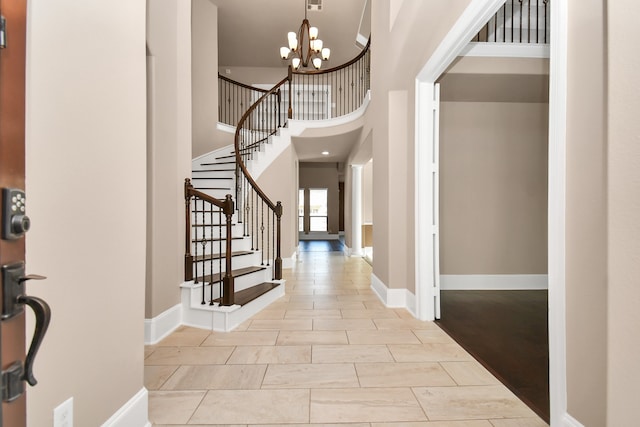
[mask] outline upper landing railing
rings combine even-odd
[[[507,0],[504,4],[471,41],[476,42],[505,43],[540,44],[548,44],[550,40],[550,11],[549,0]]]

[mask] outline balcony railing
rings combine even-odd
[[[471,41],[476,42],[511,43],[539,44],[548,44],[550,40],[550,13],[549,0],[507,0],[505,3]]]

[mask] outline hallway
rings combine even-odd
[[[547,425],[521,402],[435,324],[416,320],[405,309],[387,309],[370,289],[371,266],[362,259],[345,257],[342,252],[301,251],[293,269],[285,270],[286,295],[231,333],[216,333],[182,326],[159,344],[145,347],[145,385],[149,390],[149,418],[155,426],[220,425],[236,426],[297,425],[371,427],[393,426],[430,427],[541,427]]]

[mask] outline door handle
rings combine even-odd
[[[2,372],[2,397],[4,401],[12,401],[19,397],[24,391],[24,381],[33,386],[38,383],[33,374],[33,366],[36,355],[41,345],[49,325],[51,317],[51,308],[43,299],[25,295],[25,282],[29,280],[44,280],[45,276],[33,275],[25,275],[24,261],[12,264],[2,266],[2,291],[3,299],[2,312],[0,316],[1,320],[8,320],[23,312],[25,304],[34,311],[36,321],[35,330],[24,364],[20,361],[16,361],[6,370]]]

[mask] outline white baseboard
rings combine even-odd
[[[182,319],[182,304],[177,304],[152,319],[145,319],[144,324],[145,325],[144,338],[145,345],[152,345],[157,343],[168,335],[181,325]]]
[[[562,419],[562,423],[563,427],[584,427],[584,425],[582,424],[570,415],[567,413],[565,413]]]
[[[102,427],[151,427],[151,424],[148,420],[148,390],[144,387],[127,402],[103,424]]]
[[[416,317],[416,299],[413,293],[406,289],[389,289],[376,275],[372,273],[371,278],[371,288],[385,305],[390,308],[404,308],[411,312]]]
[[[441,290],[543,290],[548,289],[548,276],[543,274],[539,275],[506,275],[440,275],[440,286]]]
[[[282,258],[282,268],[285,269],[292,269],[295,264],[295,263],[297,256],[297,252],[294,252],[291,256],[291,257],[286,258]]]

